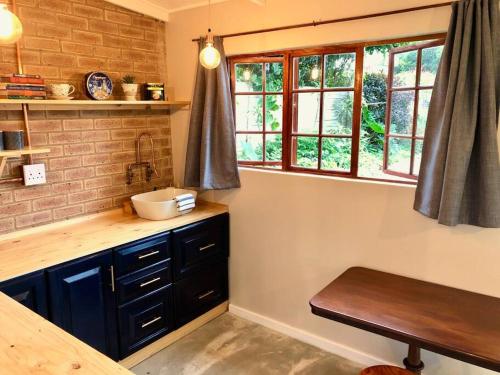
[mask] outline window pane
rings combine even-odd
[[[301,89],[309,89],[320,88],[321,84],[321,56],[308,56],[304,57],[294,58],[294,71],[298,73],[298,83],[297,80],[297,76],[294,77],[294,87]]]
[[[266,92],[282,92],[283,88],[283,63],[265,63],[266,75]]]
[[[266,161],[282,161],[282,134],[267,134],[266,137]]]
[[[349,53],[345,54],[341,54],[325,55],[325,76],[324,87],[330,88],[347,87],[354,87],[355,65],[355,60],[356,56],[355,53]]]
[[[282,131],[283,107],[283,95],[266,95],[266,131]]]
[[[261,95],[236,95],[236,131],[262,131],[263,123],[263,99]]]
[[[235,64],[236,85],[235,90],[237,92],[261,92],[263,88],[262,64]]]
[[[443,46],[435,46],[437,47],[427,48],[422,50],[421,72],[420,83],[421,86],[433,86],[443,50]]]
[[[390,137],[388,145],[389,148],[388,169],[392,171],[408,174],[410,173],[411,149],[411,139],[391,138]]]
[[[322,155],[321,168],[327,170],[346,171],[350,171],[351,167],[351,154],[352,140],[349,138],[322,138]]]
[[[394,55],[394,66],[393,87],[412,87],[416,86],[416,71],[417,55],[417,51],[408,51],[410,52],[398,53]]]
[[[237,159],[241,161],[263,161],[263,136],[259,134],[237,134],[236,137],[237,155]]]
[[[421,140],[416,140],[415,143],[415,155],[413,173],[415,175],[419,175],[420,168],[422,156],[423,145],[423,141]]]
[[[392,91],[391,114],[390,134],[398,134],[411,135],[413,126],[414,105],[415,95],[415,91]]]
[[[292,143],[297,146],[291,149],[296,151],[296,160],[293,164],[296,166],[307,168],[314,168],[314,169],[318,167],[318,137],[293,137]]]
[[[320,101],[320,93],[299,93],[294,95],[294,104],[296,107],[297,115],[296,120],[294,116],[293,130],[295,133],[310,134],[319,134]]]
[[[350,91],[346,92],[325,92],[323,98],[324,102],[323,109],[323,134],[345,134],[347,135],[352,134],[352,126],[353,106],[354,92]]]
[[[417,136],[424,136],[426,126],[429,107],[430,102],[432,93],[432,90],[420,90],[419,95],[418,111],[417,124]]]

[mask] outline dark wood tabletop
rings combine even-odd
[[[375,333],[431,351],[495,371],[500,371],[500,299],[462,290],[365,268],[356,267],[349,269],[311,299],[310,304],[313,314]]]

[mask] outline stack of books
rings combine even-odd
[[[0,75],[0,99],[26,99],[41,100],[46,99],[47,94],[43,79],[38,75],[16,74],[9,74],[5,75]]]

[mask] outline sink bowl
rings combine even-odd
[[[175,197],[179,195],[189,193],[193,195],[196,201],[197,193],[198,192],[190,190],[173,188],[169,188],[145,193],[132,196],[131,199],[134,207],[140,217],[151,220],[164,220],[182,215],[177,211],[177,207]]]

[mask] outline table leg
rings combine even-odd
[[[421,355],[420,348],[414,345],[410,344],[409,346],[408,353],[408,357],[404,359],[403,363],[408,370],[413,372],[418,375],[420,375],[423,368],[424,368],[424,364],[421,360]]]

